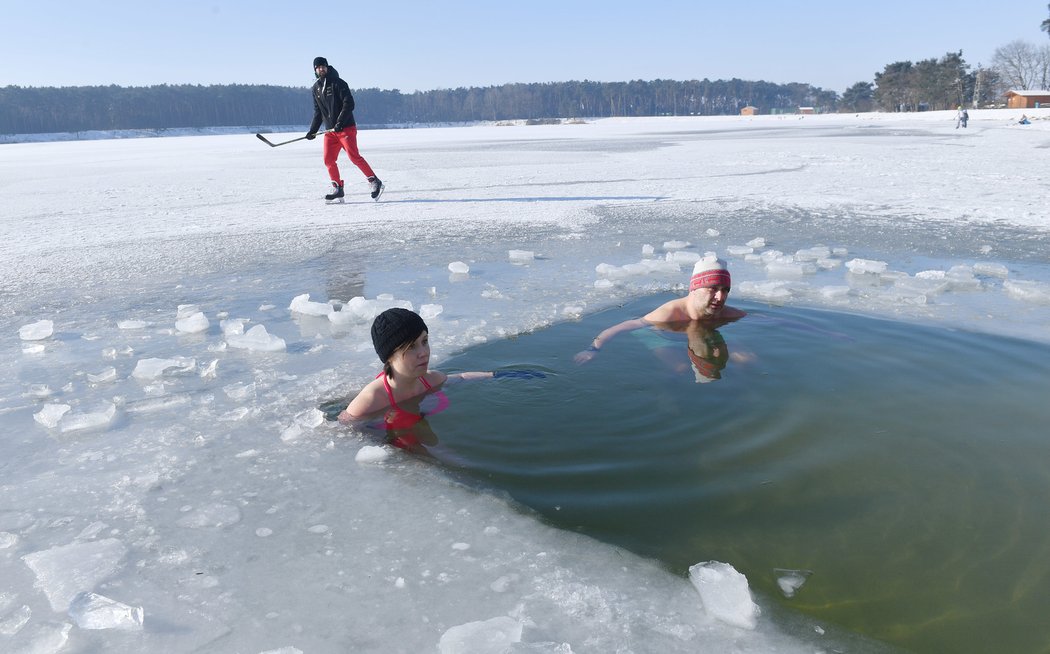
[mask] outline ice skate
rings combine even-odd
[[[329,202],[338,201],[339,203],[343,202],[344,193],[344,189],[342,184],[332,181],[332,192],[325,195],[325,200]]]
[[[375,176],[368,178],[370,185],[370,195],[373,200],[378,200],[382,194],[385,187],[381,180],[377,177]]]

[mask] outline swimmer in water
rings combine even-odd
[[[613,338],[619,334],[649,327],[664,328],[669,323],[703,322],[710,330],[744,317],[746,312],[725,304],[731,288],[731,278],[724,261],[714,256],[707,256],[698,261],[694,267],[690,282],[690,290],[686,296],[669,301],[640,318],[625,321],[604,330],[595,338],[587,349],[576,354],[574,359],[577,364],[588,363]]]
[[[449,402],[441,390],[444,385],[461,381],[507,377],[530,378],[541,378],[546,375],[538,371],[514,370],[457,373],[449,375],[429,368],[431,352],[428,329],[422,318],[414,312],[403,308],[391,308],[379,314],[372,323],[371,334],[374,348],[384,366],[383,370],[355,396],[338,416],[338,420],[344,424],[369,420],[381,415],[384,427],[393,433],[393,444],[404,449],[415,449],[421,444],[417,435],[397,435],[402,430],[411,431],[420,424],[426,413],[435,413],[446,408]],[[436,405],[428,411],[421,403],[431,396],[436,396]]]

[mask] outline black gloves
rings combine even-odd
[[[343,130],[344,126],[341,124],[337,123],[333,128],[334,133],[335,132],[340,132]]]
[[[308,132],[304,137],[308,140],[313,140],[316,136],[316,132]]]

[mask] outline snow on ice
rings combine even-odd
[[[418,307],[431,329],[434,364],[475,343],[521,334],[652,293],[684,290],[692,263],[708,251],[730,258],[734,299],[823,307],[1050,341],[1046,146],[1050,120],[1016,130],[1005,113],[975,111],[964,135],[944,111],[912,115],[608,119],[573,125],[364,131],[360,137],[389,188],[382,200],[326,206],[315,192],[324,173],[317,148],[305,142],[269,151],[248,135],[11,144],[1,147],[0,344],[0,422],[5,461],[0,526],[0,649],[34,651],[195,651],[233,642],[246,652],[429,651],[713,651],[761,652],[878,651],[814,625],[801,637],[727,560],[676,571],[576,534],[553,529],[507,500],[460,485],[446,472],[321,418],[318,402],[344,397],[379,372],[367,331],[374,316],[390,306]],[[803,571],[776,572],[782,592],[799,592]],[[48,192],[56,157],[72,194]],[[944,142],[963,148],[968,157],[944,157]]]

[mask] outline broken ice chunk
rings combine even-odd
[[[690,579],[700,595],[705,611],[713,617],[728,624],[747,629],[755,629],[759,609],[752,599],[746,577],[737,571],[730,564],[714,561],[692,565],[689,569]]]
[[[331,304],[311,301],[309,293],[299,295],[294,298],[289,306],[289,310],[300,314],[313,316],[326,317],[333,313],[334,308]]]
[[[269,334],[264,325],[257,325],[249,329],[244,335],[227,335],[227,341],[230,346],[236,348],[254,351],[269,352],[284,351],[286,348],[285,340],[277,336]]]
[[[54,612],[66,612],[75,596],[82,591],[89,590],[116,572],[127,551],[122,542],[116,539],[105,539],[83,543],[74,543],[28,554],[21,558],[36,576],[36,586],[45,593]]]
[[[806,582],[812,571],[808,570],[803,570],[781,569],[778,568],[773,570],[777,580],[778,587],[786,598],[792,598]]]
[[[468,652],[472,654],[501,654],[521,641],[524,624],[510,617],[502,616],[487,620],[467,623],[449,628],[439,639],[438,650],[440,654],[459,654]]]
[[[138,630],[142,628],[143,618],[143,607],[133,607],[92,592],[81,592],[72,599],[68,613],[75,623],[82,629],[105,629]]]
[[[510,261],[516,263],[526,263],[534,260],[535,256],[534,251],[521,250],[508,250],[508,256]]]
[[[207,330],[210,324],[207,318],[199,309],[196,305],[188,304],[190,305],[179,305],[176,318],[175,327],[177,331],[187,333],[199,333]]]
[[[33,415],[34,420],[48,428],[52,428],[56,426],[64,415],[72,408],[67,404],[45,404],[41,410]]]
[[[112,421],[116,414],[116,405],[106,401],[99,410],[94,412],[73,414],[63,419],[61,429],[62,433],[73,431],[92,429],[107,426]]]
[[[53,334],[53,321],[49,320],[41,320],[33,323],[25,325],[19,328],[19,335],[20,339],[29,341],[36,340],[40,340],[48,338]]]
[[[885,273],[888,267],[888,262],[856,258],[844,263],[849,271],[855,274],[864,274],[866,273],[877,274]]]

